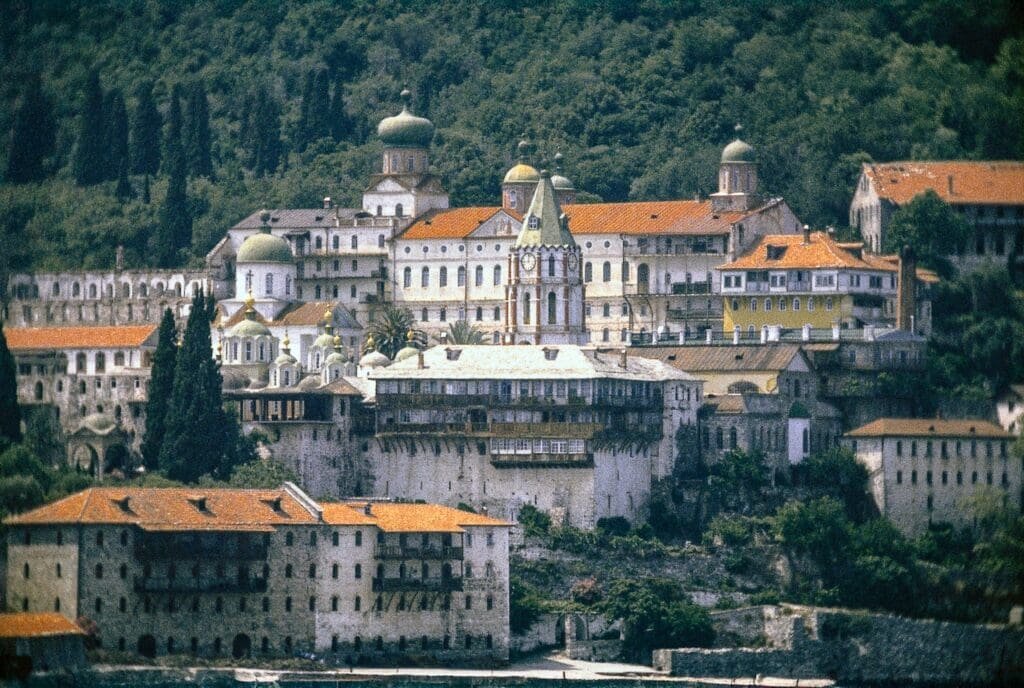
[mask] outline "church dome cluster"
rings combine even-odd
[[[404,104],[401,112],[397,115],[385,118],[378,125],[377,134],[386,147],[398,147],[425,148],[429,146],[434,134],[434,126],[431,120],[412,114],[409,109],[410,93],[407,89],[400,92]]]

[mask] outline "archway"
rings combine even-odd
[[[116,469],[125,471],[128,467],[130,456],[127,448],[122,444],[118,443],[107,447],[104,456],[104,472],[108,473]]]
[[[147,634],[139,637],[137,645],[138,654],[145,657],[154,658],[156,654],[156,638],[152,635]]]
[[[99,463],[99,457],[97,452],[93,446],[84,442],[78,444],[72,451],[71,464],[77,468],[86,471],[92,475],[96,475]]]
[[[245,634],[239,634],[234,637],[232,648],[232,655],[235,659],[248,658],[251,653],[251,639]]]
[[[649,266],[645,263],[641,263],[637,269],[637,283],[638,293],[643,294],[649,293],[649,287],[650,273]]]

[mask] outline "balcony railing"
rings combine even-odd
[[[692,283],[672,283],[672,287],[671,291],[673,295],[706,295],[711,293],[711,285],[707,282],[694,282]]]
[[[451,578],[374,578],[372,588],[374,592],[448,592],[459,591],[463,590],[462,578]]]
[[[594,466],[594,455],[590,453],[568,454],[536,453],[524,454],[492,454],[490,458],[491,464],[496,468],[515,468],[526,467],[530,468],[551,467],[586,468]]]
[[[142,560],[191,560],[208,559],[265,560],[268,555],[268,546],[260,542],[237,543],[224,538],[213,543],[199,542],[186,543],[182,542],[138,541],[135,547],[135,556]]]
[[[249,578],[238,580],[218,580],[200,579],[184,577],[171,579],[163,578],[147,578],[135,576],[133,583],[133,590],[138,593],[262,593],[267,591],[267,578]]]
[[[410,559],[433,560],[461,560],[463,556],[463,548],[454,546],[429,545],[426,547],[420,546],[376,545],[376,559]]]

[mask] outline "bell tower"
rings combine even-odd
[[[506,313],[504,343],[509,344],[585,344],[588,338],[584,317],[584,286],[582,278],[581,251],[569,231],[567,217],[561,212],[548,170],[542,170],[518,237],[509,254],[509,280],[506,286]]]

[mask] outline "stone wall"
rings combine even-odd
[[[829,677],[843,683],[882,682],[902,683],[921,682],[966,684],[1009,683],[1012,677],[1024,675],[1024,628],[1002,625],[982,625],[911,619],[863,612],[782,605],[750,608],[712,614],[713,624],[723,638],[735,638],[738,642],[762,643],[766,646],[707,649],[690,648],[654,651],[654,667],[678,676],[728,677],[766,675],[794,678]]]
[[[565,619],[565,635],[566,653],[572,659],[588,661],[617,661],[622,653],[621,620],[609,620],[603,616],[587,614],[568,614]]]
[[[511,636],[510,651],[511,656],[523,655],[547,648],[560,647],[564,644],[564,618],[561,614],[549,614],[541,615],[524,633]]]

